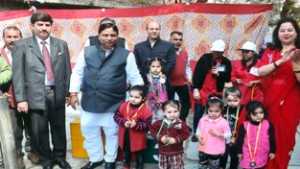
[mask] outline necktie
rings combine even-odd
[[[53,85],[54,83],[54,76],[52,66],[51,58],[48,50],[45,44],[46,44],[46,41],[43,41],[41,42],[42,46],[42,53],[45,67],[46,71],[46,73],[48,81],[50,81]]]

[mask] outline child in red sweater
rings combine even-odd
[[[143,150],[146,149],[146,134],[148,129],[151,124],[152,116],[151,112],[144,103],[146,101],[147,93],[146,88],[142,86],[133,86],[129,92],[130,96],[129,101],[123,103],[116,112],[114,116],[114,120],[119,126],[119,131],[118,135],[119,141],[119,146],[123,151],[123,169],[130,169],[130,161],[131,153],[134,152],[136,156],[137,165],[136,163],[136,169],[143,169]]]
[[[168,100],[162,104],[164,118],[153,123],[150,127],[150,132],[153,138],[157,140],[159,147],[158,149],[159,153],[159,169],[168,169],[170,168],[175,169],[184,169],[183,154],[183,141],[187,139],[190,134],[187,126],[185,122],[179,119],[180,110],[181,106],[179,102],[172,100]]]

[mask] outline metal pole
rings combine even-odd
[[[8,105],[8,101],[6,97],[4,97],[0,96],[0,140],[1,144],[2,156],[4,163],[5,169],[17,169],[16,151],[14,134],[11,119],[11,117]]]

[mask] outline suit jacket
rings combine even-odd
[[[12,62],[13,72],[13,83],[15,98],[17,103],[20,102],[27,101],[30,109],[45,110],[45,68],[43,59],[42,54],[35,36],[34,36],[15,42],[15,44],[12,52],[13,64]],[[65,41],[52,37],[50,37],[50,50],[53,70],[55,83],[55,100],[56,106],[65,106],[65,98],[69,95],[68,88],[69,90],[70,77],[71,73],[70,60],[69,52],[67,44]]]

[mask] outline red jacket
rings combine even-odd
[[[146,149],[146,132],[151,124],[152,112],[146,107],[145,103],[142,107],[136,107],[132,106],[129,102],[125,102],[120,105],[120,106],[118,110],[114,115],[114,119],[119,126],[118,140],[120,148],[123,150],[124,144],[124,136],[126,129],[124,125],[124,124],[128,119],[128,115],[130,119],[130,120],[134,120],[136,121],[136,125],[133,129],[128,129],[129,131],[130,143],[130,152],[134,152]]]
[[[181,119],[177,119],[175,123],[169,128],[168,129],[168,124],[164,123],[160,132],[158,136],[158,133],[159,131],[163,122],[163,120],[159,120],[153,123],[151,127],[150,128],[150,132],[153,138],[158,141],[159,149],[158,147],[159,154],[168,155],[175,155],[182,154],[183,152],[183,141],[184,141],[189,137],[190,133],[187,126],[185,122],[180,120]],[[176,143],[172,145],[171,144],[166,146],[161,142],[161,138],[165,135],[168,135],[169,137],[173,137],[176,139]]]

